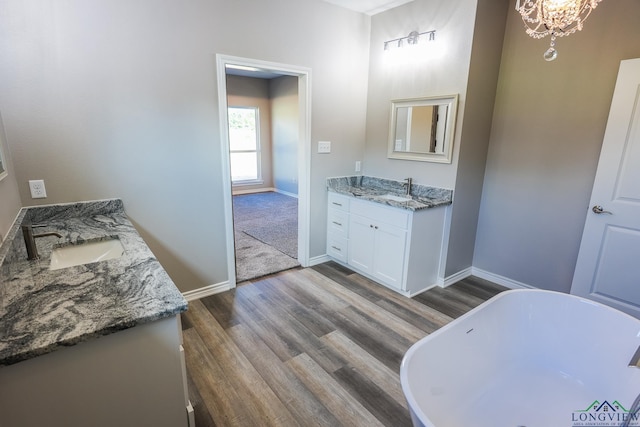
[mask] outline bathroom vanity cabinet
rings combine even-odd
[[[8,366],[0,366],[0,425],[17,427],[40,426],[92,426],[99,427],[122,426],[146,426],[187,427],[193,425],[193,411],[187,395],[186,373],[181,338],[179,316],[174,316],[131,328]]]
[[[136,426],[185,427],[194,425],[193,409],[188,398],[180,316],[188,307],[187,302],[127,217],[121,199],[112,199],[22,208],[0,250],[0,427],[53,426],[76,427],[132,427]],[[30,260],[22,229],[32,224],[41,224],[43,232],[36,243],[40,257]],[[95,259],[95,243],[117,240],[123,249],[117,256]],[[66,249],[75,251],[70,263],[63,266],[55,262],[54,252]]]
[[[339,262],[347,265],[354,270],[406,296],[411,296],[437,284],[445,216],[446,206],[442,206],[415,211],[385,205],[336,193],[330,191],[328,195],[327,254]]]

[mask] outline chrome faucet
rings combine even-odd
[[[33,233],[33,227],[43,227],[47,225],[33,225],[29,224],[21,226],[28,256],[28,260],[34,260],[39,259],[39,255],[35,241],[35,238],[50,236],[55,236],[59,238],[63,237],[62,235],[56,232],[48,232],[35,235]]]
[[[406,186],[406,190],[405,194],[408,198],[409,197],[411,196],[411,192],[412,178],[409,177],[404,180],[403,187]]]

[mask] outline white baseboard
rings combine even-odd
[[[185,292],[183,292],[183,296],[187,301],[191,301],[224,292],[233,288],[229,281],[225,281],[207,286],[197,289]]]
[[[475,276],[492,282],[510,289],[536,289],[536,287],[493,273],[474,267],[469,267],[445,278],[438,278],[438,286],[442,287],[446,287],[451,285],[470,276]]]
[[[501,285],[510,289],[537,289],[535,286],[529,285],[525,283],[519,282],[509,278],[474,267],[472,267],[472,275],[492,282]]]
[[[309,267],[333,260],[329,256],[325,254],[325,255],[318,256],[310,258],[308,264]]]
[[[232,195],[238,195],[258,193],[267,192],[274,192],[289,196],[298,199],[298,194],[293,193],[282,190],[272,187],[262,187],[264,188],[243,189],[245,190],[234,188],[232,190]]]
[[[249,194],[265,192],[272,192],[277,191],[275,188],[271,187],[266,187],[264,188],[244,189],[244,190],[233,188],[232,191],[232,195],[236,195]]]
[[[282,190],[275,188],[274,187],[273,191],[287,196],[292,197],[297,199],[298,198],[298,194],[293,193]]]
[[[454,284],[459,281],[471,276],[475,276],[492,282],[510,289],[538,289],[534,286],[530,285],[493,273],[474,267],[469,267],[445,278],[439,278],[436,285],[444,288]],[[309,259],[309,266],[315,265],[332,260],[327,254]],[[420,291],[423,292],[431,288],[431,287]]]
[[[445,278],[438,278],[438,286],[443,287],[447,287],[455,283],[472,275],[473,268],[469,267]]]

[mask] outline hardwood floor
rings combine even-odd
[[[234,290],[191,302],[182,319],[190,398],[195,410],[196,426],[410,426],[411,422],[399,381],[399,368],[403,354],[416,341],[505,289],[473,276],[447,288],[434,288],[412,299],[401,296],[333,262],[311,268],[291,270],[240,286]]]

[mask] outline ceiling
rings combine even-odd
[[[369,15],[373,15],[406,3],[413,1],[414,0],[324,0],[324,1],[349,9]]]
[[[352,10],[369,15],[374,15],[409,2],[414,0],[324,0],[324,1]],[[272,79],[282,76],[283,74],[266,70],[255,69],[242,69],[245,67],[236,68],[226,67],[226,75],[233,75],[266,79]]]

